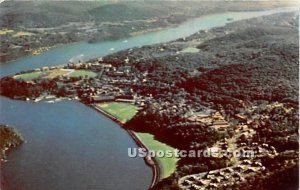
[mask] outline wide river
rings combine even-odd
[[[6,185],[1,189],[6,190],[103,190],[111,189],[126,190],[138,190],[147,189],[151,183],[152,173],[151,169],[145,165],[143,159],[132,159],[127,157],[127,148],[137,146],[128,134],[115,123],[92,109],[80,103],[73,101],[63,101],[53,104],[43,102],[35,103],[11,100],[0,96],[1,109],[0,122],[14,126],[20,131],[26,141],[22,146],[9,153],[7,162],[1,166],[1,181]],[[188,21],[175,28],[167,29],[157,32],[153,32],[131,38],[94,44],[84,43],[78,43],[59,47],[35,56],[29,56],[7,64],[0,65],[0,76],[12,74],[17,72],[41,67],[65,64],[71,59],[82,55],[85,60],[105,55],[119,50],[170,41],[182,37],[188,36],[200,30],[226,25],[228,17],[235,21],[255,17],[294,10],[287,8],[257,12],[231,12],[209,15]]]

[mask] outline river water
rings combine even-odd
[[[223,26],[228,23],[227,18],[232,18],[236,21],[280,12],[286,12],[298,9],[292,8],[280,8],[282,9],[277,9],[265,11],[237,12],[229,12],[218,14],[207,15],[194,19],[188,21],[175,28],[166,29],[161,31],[148,33],[143,35],[133,37],[126,39],[122,39],[115,41],[108,41],[100,43],[92,44],[84,42],[63,46],[47,51],[39,55],[29,56],[16,61],[14,61],[9,64],[0,64],[0,76],[11,74],[21,71],[38,68],[45,66],[52,66],[64,64],[67,64],[70,59],[83,56],[84,61],[88,59],[106,55],[120,50],[158,43],[166,42],[191,35],[200,30],[209,29],[209,28]],[[112,47],[114,51],[111,51]]]
[[[26,141],[22,146],[9,153],[7,162],[1,166],[1,181],[6,184],[4,190],[78,190],[100,190],[113,189],[124,190],[147,189],[151,183],[152,173],[151,169],[145,165],[143,159],[132,159],[127,157],[127,148],[137,146],[128,134],[115,123],[92,109],[78,102],[72,101],[63,101],[53,104],[43,102],[35,103],[11,100],[0,96],[1,111],[0,122],[14,126],[20,131]],[[29,56],[7,64],[0,65],[0,75],[3,76],[26,70],[47,66],[52,66],[65,64],[72,58],[83,55],[84,60],[106,55],[119,50],[170,41],[182,37],[188,36],[200,30],[224,25],[228,22],[226,18],[231,18],[235,21],[280,12],[292,11],[286,8],[259,12],[230,12],[205,16],[185,22],[177,27],[130,38],[93,44],[83,42],[59,47],[35,56]]]
[[[114,122],[90,108],[78,102],[72,101],[63,101],[53,104],[44,102],[36,103],[32,103],[21,101],[16,101],[1,97],[1,122],[15,126],[22,135],[26,141],[21,147],[9,153],[8,161],[3,165],[3,173],[1,172],[1,181],[5,182],[7,187],[4,189],[19,190],[59,190],[63,189],[67,190],[126,189],[134,189],[139,190],[147,188],[151,182],[152,174],[151,168],[146,166],[143,159],[132,159],[127,156],[127,147],[137,147],[126,131],[122,129]]]

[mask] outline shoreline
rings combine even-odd
[[[14,58],[7,61],[1,62],[0,61],[0,65],[9,64],[24,58],[39,55],[43,53],[47,52],[53,49],[57,48],[74,44],[83,43],[83,42],[93,44],[102,43],[108,41],[112,41],[125,40],[129,38],[138,36],[146,34],[153,32],[157,32],[159,31],[171,29],[177,27],[182,24],[191,20],[200,18],[204,16],[218,14],[229,12],[245,12],[241,10],[224,10],[222,11],[213,11],[209,13],[205,14],[198,15],[190,17],[187,17],[187,20],[178,23],[174,23],[164,26],[158,26],[151,29],[141,30],[129,33],[127,37],[122,37],[114,39],[104,39],[98,40],[94,42],[90,42],[86,39],[82,39],[70,42],[65,43],[61,42],[53,45],[51,46],[42,46],[37,48],[46,48],[48,47],[50,49],[40,52],[42,53],[37,54],[29,53],[30,54],[25,54],[19,57]],[[255,9],[245,10],[250,12],[276,10],[276,9],[295,8],[295,6],[281,6],[273,8],[269,7],[269,8]],[[86,60],[95,59],[93,58],[89,58]]]
[[[146,149],[147,154],[149,152],[149,148],[145,145],[135,133],[131,130],[126,129],[123,127],[125,123],[121,122],[118,118],[103,110],[97,107],[93,104],[90,105],[86,104],[84,104],[92,108],[118,124],[121,128],[125,130],[134,141],[140,148],[142,148]],[[147,166],[151,167],[153,173],[152,178],[151,185],[150,183],[149,189],[150,189],[156,184],[159,182],[161,173],[160,165],[158,160],[154,158],[149,157],[145,157],[144,160]]]
[[[8,152],[10,152],[14,149],[22,145],[23,142],[24,144],[24,140],[22,136],[14,127],[4,124],[0,123],[0,135],[1,139],[0,148],[0,165],[6,162]]]

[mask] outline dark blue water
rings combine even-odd
[[[1,181],[5,183],[7,187],[1,189],[6,190],[102,190],[110,189],[121,190],[138,190],[147,189],[151,181],[152,175],[151,169],[147,167],[142,159],[130,159],[127,155],[127,147],[137,147],[130,136],[115,123],[88,107],[80,103],[72,101],[63,101],[55,104],[22,102],[0,97],[1,110],[0,117],[0,122],[14,126],[20,131],[27,142],[17,149],[9,153],[7,162],[1,167]],[[67,63],[69,59],[76,57],[82,54],[84,59],[88,59],[109,54],[116,51],[134,47],[169,41],[192,34],[200,30],[225,25],[229,17],[238,20],[280,12],[290,11],[290,9],[275,10],[258,12],[224,13],[205,16],[187,22],[177,27],[126,39],[127,43],[123,40],[104,42],[96,44],[79,43],[56,48],[36,56],[31,56],[6,64],[0,65],[0,75],[3,76],[26,70],[47,66],[53,66]],[[114,51],[109,50],[114,47]]]
[[[139,190],[147,188],[151,182],[152,176],[151,168],[146,166],[143,159],[132,159],[127,156],[127,147],[136,147],[136,145],[129,135],[115,123],[105,117],[92,109],[80,103],[72,101],[64,101],[52,104],[42,102],[38,103],[32,103],[20,101],[14,101],[0,96],[1,106],[1,122],[15,126],[27,142],[20,147],[9,154],[8,161],[3,165],[1,176],[1,180],[7,183],[7,189],[42,190],[46,189],[53,190],[75,190],[96,189],[100,190],[109,189],[134,189]]]

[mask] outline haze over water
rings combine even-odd
[[[72,45],[65,45],[45,52],[39,55],[30,56],[11,62],[8,64],[0,64],[0,76],[3,76],[26,70],[38,68],[45,66],[51,66],[67,64],[70,59],[79,57],[80,55],[85,60],[102,56],[125,49],[166,42],[191,35],[201,30],[209,29],[210,28],[223,26],[228,22],[227,18],[231,18],[235,21],[281,12],[288,12],[297,9],[293,8],[282,8],[273,10],[263,11],[239,12],[230,12],[208,15],[187,21],[175,28],[166,29],[161,31],[148,33],[143,35],[133,37],[114,41],[107,41],[93,44],[85,42],[70,44]]]

